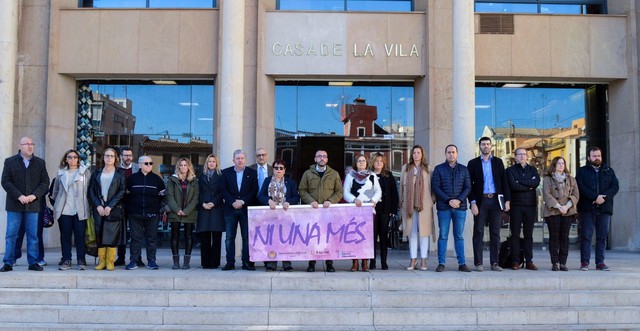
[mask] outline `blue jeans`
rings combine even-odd
[[[592,243],[592,237],[595,229],[596,236],[595,259],[596,265],[604,263],[604,254],[606,247],[607,238],[608,234],[611,215],[605,214],[598,211],[591,211],[587,212],[582,212],[579,214],[582,225],[581,242],[580,240],[581,252],[581,262],[588,265],[590,260]]]
[[[85,244],[86,220],[79,220],[77,214],[72,216],[68,215],[61,215],[58,221],[60,226],[60,240],[63,260],[68,261],[72,261],[72,235],[76,248],[76,257],[78,262],[85,262]]]
[[[445,264],[450,225],[453,222],[453,229],[454,245],[459,265],[464,265],[466,264],[464,252],[464,241],[463,234],[466,215],[466,210],[454,209],[447,210],[438,210],[437,213],[439,227],[438,250],[438,264]]]
[[[226,234],[225,243],[227,264],[235,264],[235,240],[237,233],[238,224],[240,225],[242,241],[242,264],[249,264],[249,255],[248,220],[247,210],[243,208],[244,209],[235,210],[230,213],[225,213],[225,222]]]
[[[38,230],[37,234],[38,238],[38,256],[36,260],[39,262],[44,260],[44,252],[43,229],[44,231],[43,222],[43,214],[38,212]],[[22,257],[22,244],[24,240],[25,234],[25,230],[24,223],[22,223],[19,230],[16,241],[15,248],[14,256],[14,260],[17,260]]]
[[[31,265],[38,262],[38,239],[37,235],[38,229],[38,212],[27,212],[7,211],[7,221],[6,238],[5,255],[3,261],[6,264],[13,265],[15,262],[15,250],[16,242],[21,224],[25,223],[25,230],[27,237],[27,256],[28,264]]]

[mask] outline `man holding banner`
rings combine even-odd
[[[328,161],[328,155],[326,151],[322,150],[318,150],[315,155],[315,164],[311,165],[310,169],[305,171],[301,180],[299,187],[299,193],[303,204],[309,204],[314,208],[318,208],[320,202],[324,206],[322,207],[327,208],[333,203],[338,203],[343,195],[343,189],[341,179],[339,173],[327,165]],[[333,265],[333,260],[326,260],[326,272],[335,272]],[[307,272],[315,272],[316,261],[309,261],[308,265]]]

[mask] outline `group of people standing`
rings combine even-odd
[[[467,208],[471,209],[474,218],[473,233],[474,268],[483,272],[484,227],[488,224],[490,236],[490,270],[502,271],[497,261],[503,212],[509,212],[511,235],[518,239],[523,231],[524,262],[514,253],[511,268],[537,270],[532,257],[533,226],[537,219],[537,189],[542,179],[535,168],[527,163],[527,151],[521,147],[515,150],[516,164],[506,169],[501,159],[493,157],[491,139],[483,136],[479,141],[480,156],[469,161],[467,166],[458,163],[458,146],[448,145],[445,149],[445,162],[431,169],[422,146],[416,145],[411,149],[411,161],[402,167],[399,190],[385,154],[375,152],[369,158],[360,154],[342,182],[339,173],[328,165],[328,153],[324,150],[316,151],[313,164],[304,172],[299,187],[295,180],[285,176],[287,165],[283,159],[267,165],[268,153],[261,147],[256,152],[256,165],[246,166],[246,153],[240,149],[233,152],[233,165],[221,171],[218,157],[212,154],[206,157],[203,173],[197,177],[190,159],[180,158],[167,182],[152,171],[153,161],[149,156],[140,156],[136,165],[130,148],[121,149],[121,163],[114,148],[106,148],[103,153],[103,167],[91,173],[80,161],[80,154],[72,149],[64,152],[51,192],[54,216],[60,226],[62,255],[58,269],[72,269],[72,237],[76,247],[77,269],[86,270],[85,234],[88,220],[93,221],[97,241],[99,262],[95,269],[114,270],[115,266],[124,265],[128,227],[131,236],[129,271],[145,265],[141,257],[142,244],[146,244],[147,269],[158,269],[156,254],[158,222],[165,217],[171,226],[172,269],[190,269],[194,229],[201,242],[201,266],[205,269],[235,270],[235,241],[239,225],[242,242],[242,270],[256,270],[249,256],[248,206],[257,205],[280,206],[286,211],[290,205],[302,203],[315,208],[326,208],[343,200],[361,207],[363,203],[374,203],[374,243],[380,244],[372,259],[353,260],[351,271],[376,269],[376,252],[380,252],[380,269],[387,270],[389,220],[401,211],[403,236],[408,237],[410,260],[407,270],[426,270],[430,241],[435,238],[434,205],[437,213],[439,227],[437,273],[445,270],[447,244],[451,225],[459,271],[470,272],[465,260],[463,232]],[[609,270],[604,261],[604,252],[618,181],[612,169],[603,164],[601,150],[593,146],[588,153],[588,164],[579,169],[575,178],[570,175],[564,157],[554,157],[543,177],[544,218],[548,226],[552,270],[567,270],[569,227],[578,212],[582,223],[581,244],[581,270],[589,270],[592,234],[596,232],[596,269]],[[34,144],[29,137],[22,137],[18,154],[6,159],[2,176],[2,186],[7,192],[6,207],[8,221],[4,262],[0,272],[13,271],[18,228],[25,225],[29,270],[44,270],[38,262],[37,231],[40,201],[49,190],[49,179],[44,161],[33,155]],[[221,264],[222,232],[225,232],[226,264]],[[291,261],[282,261],[282,271],[293,271]],[[327,260],[324,267],[327,272],[335,272],[333,261]],[[520,240],[512,240],[512,252],[520,252]],[[266,271],[276,271],[277,262],[266,262]],[[317,261],[308,261],[307,272],[315,271]],[[181,227],[184,240],[184,253],[181,261],[180,248]],[[420,263],[418,267],[418,247],[420,251]]]

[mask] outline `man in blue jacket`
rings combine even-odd
[[[588,154],[588,164],[578,169],[576,176],[580,197],[578,204],[578,210],[582,227],[581,239],[580,243],[581,247],[581,265],[580,270],[584,271],[588,271],[591,249],[592,237],[595,228],[596,238],[596,246],[595,261],[597,270],[608,271],[611,269],[604,263],[606,243],[609,229],[610,218],[613,212],[613,199],[619,188],[618,180],[612,168],[605,165],[602,161],[602,153],[599,147],[590,147]]]
[[[451,144],[445,147],[446,162],[436,166],[433,173],[431,187],[436,196],[437,200],[436,204],[439,228],[438,249],[438,265],[435,272],[442,272],[445,268],[446,255],[450,224],[453,223],[453,227],[454,245],[459,266],[458,271],[467,272],[471,271],[466,264],[464,250],[464,241],[463,234],[467,207],[466,200],[471,190],[471,185],[470,176],[467,168],[457,162],[458,152],[456,145]]]
[[[5,159],[1,182],[3,187],[7,193],[6,201],[7,221],[5,255],[3,260],[4,265],[0,268],[0,272],[12,271],[15,260],[14,256],[16,240],[20,226],[24,224],[27,237],[27,255],[29,270],[42,271],[43,267],[38,264],[38,239],[37,235],[38,223],[38,214],[42,207],[41,202],[49,188],[49,178],[44,160],[34,155],[34,144],[31,138],[23,136],[20,140],[18,154]]]

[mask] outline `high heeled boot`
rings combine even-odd
[[[190,269],[190,255],[185,255],[184,258],[184,262],[182,266],[182,269],[186,270]]]
[[[362,262],[362,271],[364,272],[368,272],[369,270],[369,265],[368,267],[369,260],[367,259],[363,259]]]
[[[352,262],[352,266],[350,270],[350,271],[354,272],[359,270],[359,266],[358,261],[357,259],[353,259]]]
[[[381,252],[380,256],[381,264],[381,269],[384,270],[388,270],[387,257],[387,252]]]
[[[107,247],[106,250],[106,269],[110,271],[114,270],[115,269],[115,265],[114,265],[117,254],[117,248],[115,247]]]
[[[99,264],[95,266],[94,270],[102,270],[106,268],[106,247],[99,247],[98,250],[98,254]]]
[[[173,255],[173,264],[172,268],[173,270],[177,270],[180,269],[179,258],[181,256],[177,255]]]

